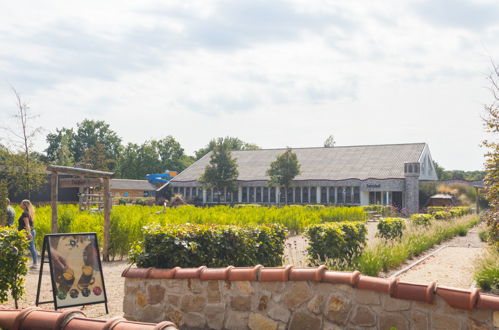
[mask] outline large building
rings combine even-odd
[[[198,180],[210,160],[211,152],[200,159],[169,182],[174,193],[180,193],[188,199],[196,198],[205,204],[216,203],[283,203],[287,199],[289,204],[329,204],[360,205],[377,204],[392,205],[405,209],[410,213],[417,212],[419,203],[419,180],[438,180],[427,143],[411,143],[407,144],[343,146],[329,148],[299,148],[293,149],[301,166],[301,172],[293,181],[288,191],[267,186],[269,178],[266,173],[271,163],[287,149],[268,149],[241,151],[233,151],[232,155],[237,161],[239,174],[237,182],[238,189],[234,192],[215,192],[210,189],[203,189]]]

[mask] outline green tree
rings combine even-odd
[[[185,155],[184,150],[181,146],[179,142],[175,140],[172,136],[167,136],[166,138],[156,141],[152,141],[153,146],[155,147],[159,156],[161,164],[161,172],[168,170],[174,170],[180,172],[192,164],[194,161],[193,157]]]
[[[111,167],[115,167],[108,164],[114,163],[114,160],[107,158],[105,151],[105,147],[102,143],[97,143],[88,147],[85,151],[81,160],[88,168],[95,170],[107,171]]]
[[[291,183],[296,176],[300,174],[300,165],[296,155],[289,146],[286,151],[282,154],[277,156],[276,160],[271,163],[269,168],[266,173],[270,178],[269,182],[269,186],[285,187],[286,204],[288,203],[287,194],[288,189]]]
[[[4,180],[0,180],[0,227],[8,225],[7,224],[7,203],[6,199],[8,198],[8,189],[7,182]]]
[[[231,147],[230,143],[222,138],[219,138],[214,147],[210,159],[209,165],[206,166],[204,173],[200,176],[199,181],[204,187],[214,189],[214,191],[218,193],[218,197],[226,189],[231,192],[235,191],[237,186],[236,183],[239,173],[237,167],[237,162],[235,158],[232,158],[230,146]]]
[[[499,252],[499,144],[498,140],[499,130],[499,65],[494,64],[492,72],[489,77],[493,98],[492,104],[485,106],[486,114],[484,121],[485,130],[495,138],[492,141],[488,140],[483,141],[483,145],[488,149],[485,155],[485,165],[486,175],[484,180],[486,187],[486,196],[489,201],[489,211],[487,212],[486,219],[490,234],[489,238],[491,242]]]
[[[207,146],[196,151],[195,152],[196,161],[201,158],[209,152],[213,150],[218,143],[222,140],[223,142],[231,151],[236,150],[257,150],[261,148],[254,144],[245,142],[235,137],[227,137],[223,138],[219,137],[220,138],[213,139],[209,142]]]
[[[46,136],[46,140],[48,144],[47,150],[45,150],[48,161],[54,163],[58,165],[69,166],[74,166],[75,161],[74,157],[75,151],[75,132],[71,129],[61,128],[63,129],[56,129],[56,133],[50,133]]]

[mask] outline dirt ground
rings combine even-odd
[[[124,289],[124,280],[121,276],[122,271],[129,265],[124,261],[117,261],[113,262],[103,262],[102,265],[104,272],[104,277],[108,301],[109,314],[106,315],[104,304],[89,305],[82,307],[75,307],[79,310],[82,310],[87,317],[106,319],[123,315],[122,309]],[[22,308],[33,306],[35,305],[37,287],[39,275],[39,270],[30,270],[25,279],[26,294],[23,300],[19,302],[19,307]],[[48,264],[43,269],[40,301],[53,301]],[[6,303],[0,305],[2,307],[14,308],[14,301],[11,300]],[[51,303],[38,306],[45,309],[54,309],[54,305]]]

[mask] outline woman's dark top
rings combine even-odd
[[[29,217],[29,224],[31,229],[33,229],[34,228],[33,221],[29,216],[30,215],[26,212],[23,212],[19,219],[18,220],[18,230],[24,230],[25,228],[25,224],[23,218],[27,217],[28,219]]]

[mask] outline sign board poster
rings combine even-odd
[[[97,241],[97,237],[95,233],[79,233],[77,234],[54,234],[46,235],[47,247],[50,266],[55,307],[58,308],[101,303],[107,302],[101,263]]]

